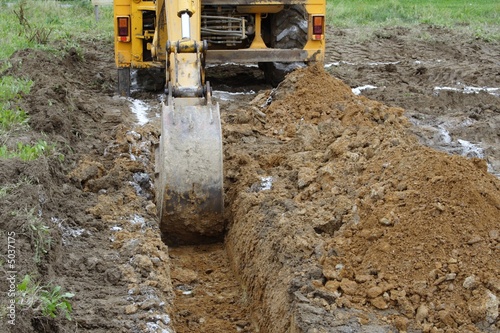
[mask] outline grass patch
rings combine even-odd
[[[20,109],[16,110],[7,109],[0,105],[0,129],[4,131],[8,131],[17,128],[26,126],[28,121],[28,117],[24,111]]]
[[[413,26],[424,24],[460,29],[474,34],[480,37],[493,40],[500,40],[500,1],[478,0],[472,2],[468,0],[420,0],[414,1],[380,0],[327,0],[327,20],[329,24],[339,27],[348,28],[366,27],[375,28],[382,26]]]
[[[60,1],[48,0],[0,0],[0,29],[2,33],[2,47],[0,51],[0,59],[5,59],[11,56],[17,50],[28,48],[38,48],[57,53],[68,49],[72,47],[78,49],[78,40],[84,39],[89,40],[107,40],[111,44],[113,32],[113,6],[100,6],[100,20],[95,22],[94,9],[89,0]]]
[[[66,319],[71,320],[70,315],[72,311],[72,307],[69,300],[75,296],[73,293],[65,292],[63,294],[61,286],[42,286],[38,283],[33,281],[33,278],[27,274],[17,286],[17,292],[18,296],[17,303],[22,309],[32,309],[36,313],[41,313],[41,315],[46,317],[55,318],[60,315],[65,317]]]
[[[2,76],[0,79],[0,133],[4,133],[13,129],[26,126],[29,118],[24,111],[20,109],[12,107],[12,101],[21,98],[22,94],[29,94],[33,82],[30,80],[21,79],[10,76]]]
[[[28,144],[18,143],[16,149],[12,150],[5,145],[0,146],[0,158],[19,158],[24,161],[31,161],[36,159],[43,155],[48,155],[52,154],[55,150],[55,145],[49,144],[43,140],[39,140],[38,142],[32,145]],[[59,159],[63,158],[61,154]]]
[[[2,76],[0,79],[0,103],[4,103],[21,97],[24,94],[28,94],[34,82],[30,80],[21,79],[10,76]]]
[[[44,224],[42,219],[35,214],[35,208],[27,209],[28,208],[14,211],[11,214],[23,220],[23,231],[30,239],[32,246],[34,250],[34,260],[37,264],[41,262],[42,257],[50,251],[52,243],[51,231],[49,227]]]

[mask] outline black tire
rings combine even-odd
[[[308,40],[308,14],[303,5],[292,5],[275,14],[272,15],[270,23],[270,47],[281,49],[295,49],[293,48],[303,49]],[[287,74],[297,68],[304,67],[304,62],[285,63],[279,62],[263,63],[266,81],[275,87],[282,81]]]
[[[126,97],[130,96],[130,87],[131,83],[130,76],[130,68],[126,67],[128,68],[120,68],[117,70],[118,74],[118,94],[121,96],[126,96]]]

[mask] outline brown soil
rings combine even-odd
[[[425,25],[417,29],[382,29],[363,39],[364,31],[330,29],[326,63],[340,62],[326,69],[313,67],[293,73],[275,91],[267,90],[262,74],[253,68],[209,68],[213,89],[260,90],[258,95],[240,95],[229,101],[221,100],[224,141],[227,234],[224,245],[168,249],[161,241],[154,203],[153,148],[160,132],[152,109],[149,124],[138,126],[128,100],[114,96],[115,76],[112,46],[92,41],[82,42],[84,54],[71,50],[63,57],[29,49],[16,53],[10,60],[13,66],[3,74],[30,78],[35,82],[31,92],[18,103],[30,115],[30,129],[0,138],[9,146],[41,139],[55,143],[64,160],[55,155],[30,162],[0,159],[0,187],[7,189],[0,199],[0,244],[6,257],[8,232],[16,232],[16,283],[29,273],[44,285],[58,285],[74,294],[72,320],[42,316],[39,309],[16,308],[16,326],[8,325],[4,310],[9,298],[2,296],[0,331],[23,332],[253,332],[498,332],[500,328],[498,313],[500,290],[500,181],[492,174],[500,174],[499,96],[484,91],[473,95],[454,91],[436,91],[434,87],[500,87],[498,58],[500,44]],[[33,261],[37,245],[29,231],[34,219],[51,228],[52,246],[39,263]],[[483,149],[479,153],[464,150],[461,140],[468,140]],[[379,87],[355,96],[350,89],[368,84]],[[137,93],[153,108],[159,104],[156,95]],[[2,295],[7,295],[8,283],[1,284]]]

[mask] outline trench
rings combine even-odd
[[[169,315],[172,321],[173,328],[177,333],[192,332],[259,332],[257,319],[252,314],[251,303],[241,282],[241,278],[233,267],[234,258],[229,254],[226,248],[226,243],[202,244],[188,246],[168,246],[170,277],[173,293],[173,303]],[[230,65],[217,70],[208,79],[216,84],[213,94],[215,99],[220,105],[221,113],[235,111],[242,103],[246,103],[255,97],[255,91],[268,88],[259,69],[255,66],[234,66]],[[132,89],[134,98],[129,99],[130,109],[135,116],[137,125],[141,127],[148,126],[159,127],[160,108],[159,103],[161,96],[158,92],[145,92],[133,77],[133,84]],[[231,202],[225,202],[226,211],[230,210]],[[226,214],[225,219],[231,224],[231,214]],[[225,183],[225,192],[230,191],[230,184]]]
[[[171,277],[175,295],[174,307],[175,311],[173,318],[175,328],[177,333],[196,332],[253,332],[246,296],[237,278],[231,269],[228,256],[222,243],[217,244],[169,248],[169,253],[171,265]]]

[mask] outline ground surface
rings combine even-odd
[[[209,76],[221,105],[224,141],[227,237],[223,245],[169,249],[160,240],[154,204],[153,148],[158,139],[158,95],[136,92],[131,100],[116,97],[112,44],[104,48],[87,41],[83,53],[69,52],[62,57],[27,49],[13,55],[8,75],[27,76],[35,82],[30,94],[18,102],[30,116],[30,131],[15,132],[0,139],[8,145],[42,139],[56,143],[59,154],[29,162],[1,159],[0,178],[0,224],[2,249],[7,249],[7,232],[16,232],[16,280],[29,273],[45,285],[54,284],[74,293],[72,321],[42,317],[38,309],[17,308],[15,327],[2,318],[0,331],[19,332],[240,332],[334,332],[499,332],[500,280],[500,180],[493,174],[500,174],[500,45],[438,28],[422,26],[417,29],[381,29],[372,35],[361,30],[329,29],[325,70],[315,67],[294,73],[273,92],[257,68],[235,67],[209,68]],[[48,225],[53,244],[36,264],[33,259],[38,249],[31,225]],[[351,89],[367,85],[377,87],[361,91],[365,97],[354,95]],[[2,314],[9,299],[2,297]],[[4,293],[9,285],[1,284]]]

